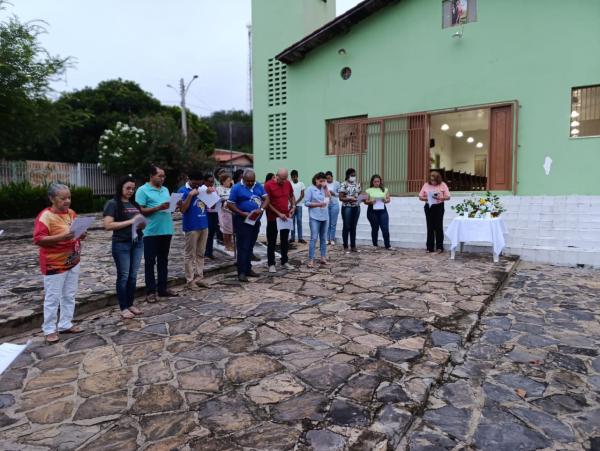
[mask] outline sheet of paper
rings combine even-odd
[[[385,204],[383,200],[381,199],[377,199],[373,205],[373,209],[376,210],[384,210],[385,208]]]
[[[436,204],[437,202],[433,196],[434,194],[434,192],[430,191],[427,193],[428,204],[431,206]]]
[[[256,210],[247,216],[245,223],[251,225],[255,225],[256,223],[260,218],[262,214],[263,213],[259,211],[261,210]]]
[[[74,238],[77,239],[83,235],[91,225],[95,222],[96,218],[92,216],[90,217],[76,217],[72,224],[71,223],[70,231],[74,234]]]
[[[368,195],[364,194],[360,194],[357,199],[357,203],[359,203],[363,202],[368,199]]]
[[[277,227],[278,231],[285,230],[292,230],[293,228],[293,221],[290,219],[283,220],[279,218],[278,217],[276,221],[277,223]]]
[[[172,193],[169,202],[169,212],[172,213],[176,210],[178,202],[182,199],[183,194],[179,193]]]
[[[133,223],[132,226],[132,241],[136,240],[138,237],[138,228],[140,225],[147,224],[147,220],[144,216],[140,215],[135,218]]]
[[[31,343],[30,339],[26,344],[22,345],[7,343],[0,344],[0,374],[2,374],[27,347]]]
[[[329,205],[331,200],[330,197],[325,197],[323,202],[327,205]]]
[[[209,193],[208,194],[206,190],[203,190],[199,192],[198,197],[208,208],[213,208],[220,200],[220,196],[215,192]]]

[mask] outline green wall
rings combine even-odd
[[[261,100],[266,94],[259,71],[255,71],[254,95],[255,99],[255,164],[260,175],[282,166],[299,169],[305,182],[318,170],[335,169],[335,158],[325,156],[325,119],[366,114],[372,117],[516,100],[520,102],[518,141],[518,195],[600,194],[600,185],[595,174],[600,166],[600,138],[569,139],[570,95],[572,87],[600,83],[600,0],[573,0],[569,2],[554,0],[478,0],[478,22],[465,25],[463,39],[451,38],[457,28],[441,29],[441,0],[401,0],[398,4],[387,7],[356,26],[347,34],[337,37],[288,67],[288,159],[280,161],[268,161],[266,119],[268,112]],[[340,69],[349,65],[354,73],[347,82],[340,78]],[[546,177],[543,166],[546,155],[553,159],[551,174]],[[265,54],[269,53],[278,39],[274,33]],[[285,38],[273,53],[278,52],[290,44]],[[255,28],[262,24],[254,11]],[[338,55],[339,48],[347,49],[346,56]],[[289,13],[287,21],[296,22]],[[285,16],[278,19],[285,23]]]

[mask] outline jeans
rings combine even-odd
[[[360,215],[360,207],[355,207],[343,206],[342,208],[343,230],[342,235],[343,241],[343,245],[344,249],[348,249],[348,237],[350,237],[350,245],[352,249],[356,248],[356,231],[358,222]]]
[[[267,228],[266,232],[267,236],[268,248],[267,252],[268,258],[268,266],[275,266],[275,251],[278,232],[277,227],[277,220],[267,221]],[[286,229],[279,232],[281,248],[281,265],[285,265],[288,261],[288,250],[289,244],[288,239],[290,231]]]
[[[168,259],[172,235],[159,235],[155,236],[144,236],[144,243],[145,274],[146,294],[154,294],[157,290],[159,295],[165,295],[167,290],[168,266]],[[156,282],[154,268],[156,264],[157,269],[158,283]]]
[[[378,241],[379,229],[381,229],[385,247],[388,248],[392,246],[390,246],[389,223],[389,216],[386,208],[383,210],[376,210],[371,206],[369,206],[367,212],[367,218],[371,226],[371,233],[373,246],[378,246]]]
[[[298,241],[303,240],[302,220],[303,214],[303,209],[301,206],[297,206],[293,218],[292,217],[293,223],[293,228],[291,232],[291,240],[294,241],[296,236],[296,229],[298,234]]]
[[[206,244],[205,255],[207,257],[213,257],[213,251],[214,239],[217,232],[219,228],[219,223],[218,212],[209,212],[207,214],[209,227],[208,228],[208,235]]]
[[[190,283],[197,279],[203,279],[204,266],[204,262],[207,239],[209,233],[208,229],[202,229],[188,232],[184,232],[185,237],[184,258],[184,265],[186,282]]]
[[[309,259],[314,260],[315,256],[316,240],[319,239],[320,243],[320,253],[322,259],[326,257],[327,248],[326,239],[327,241],[328,220],[322,221],[310,218],[310,224],[311,236],[309,244]]]
[[[135,241],[119,242],[113,241],[112,246],[112,255],[115,262],[117,272],[116,287],[117,296],[119,304],[121,310],[125,310],[133,305],[136,289],[137,274],[140,266],[142,255],[144,251],[143,241],[139,239]]]
[[[77,290],[80,271],[80,266],[79,264],[69,270],[62,273],[50,275],[45,275],[43,279],[45,296],[44,301],[44,318],[42,328],[44,335],[46,335],[57,332],[57,318],[58,320],[58,331],[62,331],[67,330],[73,327],[72,320],[74,315],[75,303],[75,297]],[[60,318],[57,317],[60,308]]]
[[[339,213],[340,211],[340,207],[339,203],[333,203],[335,204],[330,203],[328,207],[329,216],[328,237],[328,241],[335,241],[336,237],[336,231]]]
[[[444,233],[443,231],[444,203],[436,204],[430,207],[427,203],[424,208],[426,217],[427,229],[427,250],[431,252],[435,249],[439,250],[443,250]]]
[[[260,221],[257,221],[254,226],[245,223],[245,218],[235,214],[234,219],[234,229],[236,236],[237,260],[237,265],[238,275],[246,275],[250,273],[252,269],[251,264],[253,249],[258,237],[260,229]]]

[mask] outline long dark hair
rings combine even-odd
[[[136,181],[134,177],[128,176],[123,176],[118,182],[116,186],[116,190],[114,198],[117,206],[116,213],[115,221],[119,222],[125,220],[125,216],[123,203],[122,198],[123,187],[126,183],[133,182],[135,185]],[[135,201],[134,196],[128,201],[133,205],[139,210],[140,209],[139,205]]]
[[[382,177],[380,175],[376,174],[375,174],[371,177],[370,182],[370,188],[373,188],[374,186],[374,181],[375,179],[379,179],[381,183],[380,184],[380,188],[382,192],[385,192],[385,190]]]

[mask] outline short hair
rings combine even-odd
[[[352,175],[350,174],[356,173],[356,170],[353,168],[348,168],[346,171],[345,180],[349,180],[347,179]]]
[[[152,176],[156,175],[161,168],[155,164],[154,163],[150,163],[149,166],[149,175]]]
[[[325,171],[325,175],[326,177],[329,176],[333,177],[333,173],[331,171],[327,171],[326,173]]]
[[[315,185],[316,185],[316,181],[319,179],[324,179],[326,178],[325,173],[321,172],[319,172],[315,174],[312,179],[312,184]]]
[[[213,179],[214,180],[215,178],[212,173],[209,173],[205,174],[203,178],[201,179],[205,181],[209,179]]]
[[[432,175],[434,179],[435,179],[436,183],[441,184],[443,181],[441,174],[439,171],[431,171],[430,174],[430,179]]]
[[[251,168],[247,168],[243,170],[243,173],[242,178],[245,178],[250,174],[254,175],[256,178],[256,174],[255,171]]]
[[[219,178],[219,182],[220,184],[224,184],[225,181],[229,178],[231,178],[231,176],[228,172],[224,172],[220,174]]]
[[[265,178],[265,182],[267,182],[271,180],[273,178],[274,174],[274,173],[269,172],[269,174],[268,172]]]
[[[204,180],[204,176],[203,175],[200,171],[196,170],[193,170],[188,173],[188,178],[191,180]]]
[[[58,194],[60,192],[65,190],[70,191],[69,187],[66,185],[61,183],[55,182],[54,182],[49,185],[47,194],[50,199],[51,199],[55,198]]]
[[[295,169],[291,171],[290,176],[292,177],[297,176],[299,175],[297,170]]]

